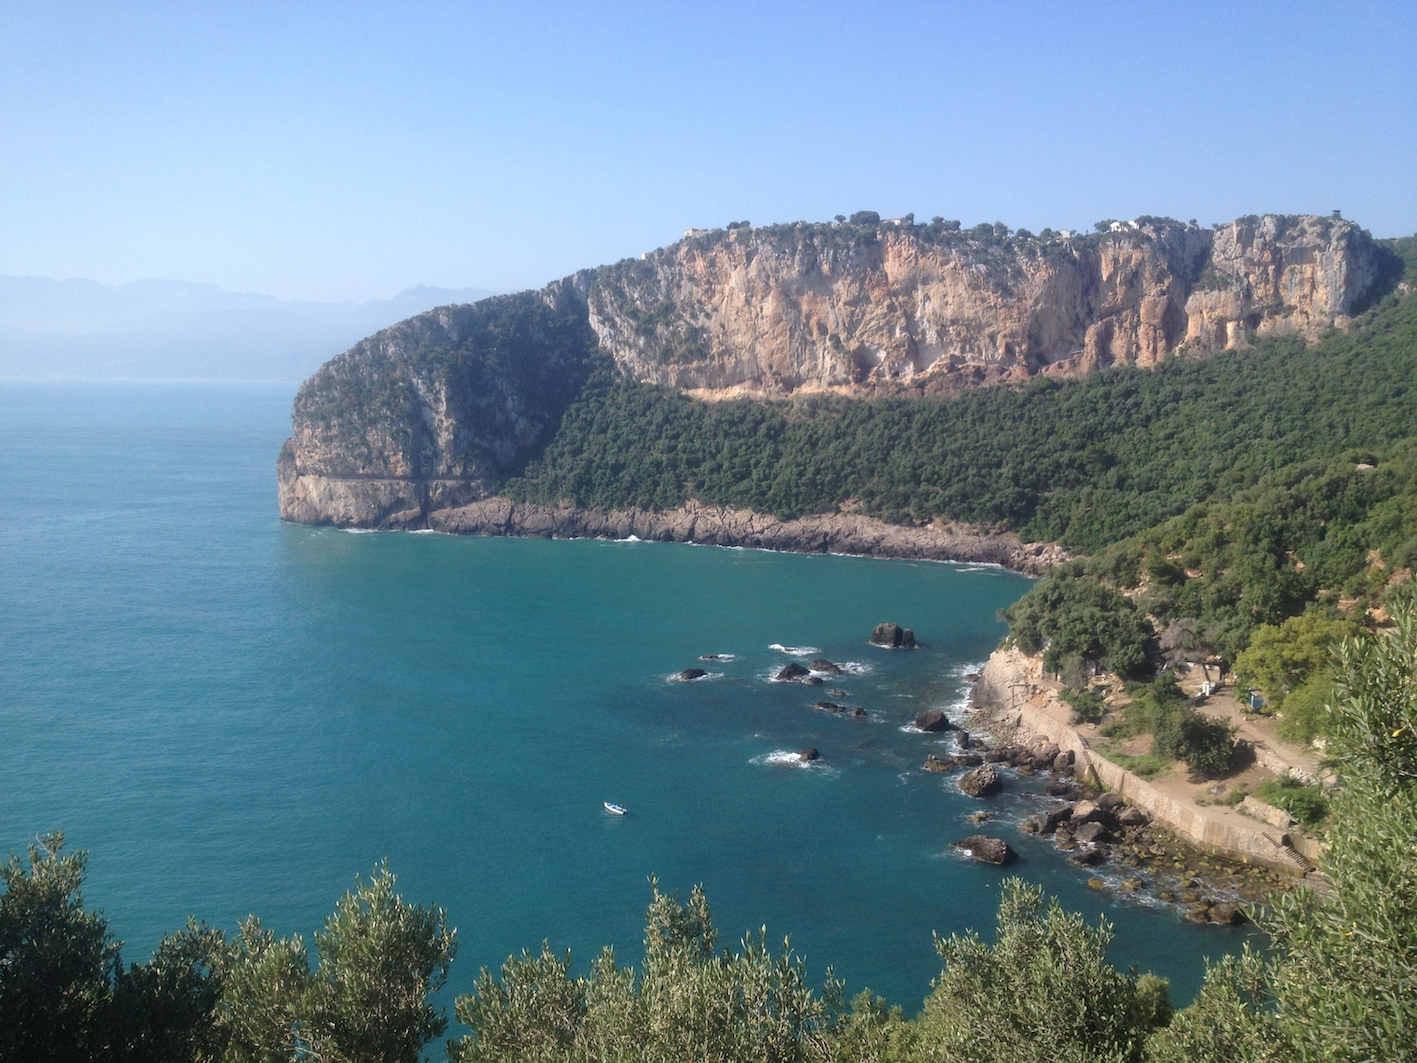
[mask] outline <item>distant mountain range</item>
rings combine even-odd
[[[0,276],[0,378],[56,379],[83,378],[302,380],[329,358],[379,329],[438,306],[476,302],[494,293],[484,289],[409,288],[390,299],[355,302],[283,301],[267,295],[229,292],[211,284],[153,279],[111,286],[90,280]]]

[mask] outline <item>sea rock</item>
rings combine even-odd
[[[1150,815],[1143,810],[1134,806],[1129,806],[1118,812],[1116,817],[1119,824],[1124,827],[1135,827],[1144,826],[1150,822]]]
[[[834,663],[825,659],[817,659],[810,662],[809,667],[811,671],[826,675],[830,675],[834,676],[842,674],[842,669]]]
[[[931,732],[943,732],[951,729],[952,725],[944,712],[936,707],[924,711],[915,718],[914,726],[922,731]]]
[[[1109,841],[1111,836],[1105,825],[1096,821],[1088,821],[1074,828],[1074,836],[1079,843],[1088,844]]]
[[[1102,794],[1096,800],[1097,807],[1108,812],[1114,812],[1125,804],[1125,802],[1121,795],[1110,791]]]
[[[998,793],[1002,788],[1002,779],[997,770],[990,764],[986,763],[965,773],[958,782],[959,789],[967,795],[974,797],[986,797]]]
[[[1207,912],[1207,917],[1209,922],[1222,925],[1231,925],[1245,920],[1239,905],[1229,902],[1219,902],[1212,905]]]
[[[946,773],[952,770],[956,766],[951,760],[943,760],[937,757],[935,753],[929,753],[922,767],[922,770],[931,773]]]
[[[809,675],[809,670],[796,662],[788,662],[776,673],[775,678],[779,681],[798,681]]]
[[[708,673],[705,669],[696,668],[688,668],[682,671],[678,675],[678,679],[682,681],[691,681],[705,677]]]
[[[1096,801],[1085,799],[1079,801],[1075,804],[1072,819],[1074,823],[1079,824],[1102,818],[1103,814]]]
[[[1089,845],[1082,847],[1068,859],[1079,866],[1094,866],[1105,861],[1106,851],[1098,846]]]
[[[814,708],[818,710],[834,714],[838,714],[846,712],[846,706],[826,700],[815,703]]]
[[[1054,797],[1067,797],[1072,795],[1076,791],[1077,787],[1074,782],[1063,780],[1054,780],[1045,787],[1045,794]]]
[[[811,762],[819,760],[822,756],[816,747],[807,747],[797,752],[798,757],[804,762]]]
[[[959,766],[971,767],[978,766],[984,763],[984,759],[981,754],[973,752],[962,752],[956,754],[953,758],[953,762]]]
[[[856,719],[866,718],[868,714],[864,707],[859,705],[852,708],[850,715]]]
[[[805,685],[812,686],[819,686],[823,684],[823,680],[819,677],[815,675],[808,675],[801,678],[800,682]]]
[[[978,835],[974,835],[951,843],[953,847],[965,850],[974,860],[995,865],[1005,865],[1017,861],[1017,853],[1001,839]]]
[[[962,729],[957,729],[955,737],[957,748],[961,750],[969,750],[974,744],[970,734]]]
[[[1041,832],[1045,834],[1055,833],[1060,824],[1069,821],[1072,815],[1072,806],[1063,806],[1043,812],[1037,817],[1040,823]]]
[[[731,660],[733,655],[729,654],[715,653],[700,655],[699,659],[703,661],[722,661]]]
[[[916,648],[916,640],[913,631],[908,628],[904,628],[894,623],[883,623],[876,626],[869,640],[871,644],[884,647],[908,649]]]

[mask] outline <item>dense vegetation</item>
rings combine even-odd
[[[1313,346],[1293,338],[1266,340],[1247,350],[1196,358],[1177,357],[1152,370],[1117,367],[1074,380],[1038,378],[1025,387],[986,387],[951,398],[813,398],[789,402],[695,402],[667,389],[625,382],[603,365],[568,411],[544,452],[503,490],[518,498],[549,502],[568,499],[584,506],[668,508],[690,499],[748,508],[785,517],[852,506],[891,522],[969,521],[1089,553],[1160,523],[1205,499],[1229,499],[1302,461],[1377,458],[1408,437],[1417,418],[1417,301],[1392,297],[1370,311],[1361,328],[1329,335]]]
[[[1349,784],[1334,800],[1335,829],[1325,863],[1334,891],[1322,899],[1304,887],[1262,917],[1273,948],[1212,965],[1196,1003],[1173,1014],[1163,981],[1116,970],[1104,958],[1111,931],[1045,902],[1038,890],[1014,879],[1002,889],[997,935],[991,945],[972,933],[936,942],[943,970],[915,1020],[865,991],[847,1005],[831,976],[820,993],[806,983],[803,963],[786,945],[772,951],[764,934],[749,934],[737,949],[720,949],[706,899],[697,889],[686,903],[653,889],[641,966],[621,966],[608,948],[580,975],[548,946],[510,959],[455,1002],[457,1017],[468,1029],[446,1045],[449,1058],[462,1061],[834,1061],[838,1063],[1015,1063],[1019,1060],[1112,1063],[1341,1063],[1412,1058],[1417,1049],[1417,654],[1417,594],[1397,597],[1389,635],[1341,642],[1327,729]],[[248,918],[233,941],[198,923],[163,941],[150,963],[124,968],[102,917],[82,908],[83,856],[62,853],[62,838],[52,837],[0,869],[0,1058],[21,1060],[414,1061],[448,1025],[429,997],[443,983],[457,943],[440,910],[406,904],[385,867],[345,896],[315,938],[319,962],[314,969],[301,938],[278,939]]]

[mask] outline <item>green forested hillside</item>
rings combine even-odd
[[[1155,369],[1114,368],[1076,380],[1036,379],[1025,387],[990,387],[951,398],[806,399],[793,402],[698,403],[667,390],[624,382],[603,369],[570,408],[545,452],[503,490],[517,498],[538,501],[572,500],[586,506],[667,508],[689,499],[745,507],[786,517],[854,504],[863,512],[897,523],[950,518],[1018,531],[1025,539],[1058,540],[1071,550],[1088,553],[1159,523],[1208,498],[1228,498],[1297,462],[1343,457],[1371,461],[1411,434],[1417,413],[1417,301],[1388,297],[1347,334],[1335,332],[1311,346],[1295,338],[1263,340],[1250,349],[1198,358],[1176,358]]]

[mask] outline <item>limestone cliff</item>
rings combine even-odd
[[[1105,234],[1035,236],[908,225],[797,225],[700,233],[645,257],[575,278],[587,297],[589,320],[603,348],[635,379],[678,387],[704,398],[828,390],[853,391],[905,383],[938,391],[1044,372],[1077,372],[1112,363],[1151,365],[1186,344],[1198,351],[1239,346],[1253,333],[1292,332],[1310,336],[1339,323],[1371,292],[1378,278],[1376,249],[1361,228],[1341,219],[1269,215],[1238,220],[1212,231],[1158,218],[1117,224]]]
[[[427,512],[484,498],[532,447],[543,440],[590,373],[596,342],[586,325],[583,305],[558,283],[542,292],[496,297],[475,304],[440,308],[383,330],[330,361],[300,387],[293,406],[293,435],[282,448],[278,461],[280,513],[284,520],[365,527],[418,525]]]
[[[699,232],[641,258],[575,274],[544,289],[433,310],[384,330],[327,363],[301,387],[293,407],[293,434],[278,458],[281,516],[292,521],[371,527],[428,526],[431,514],[486,498],[547,439],[597,363],[638,381],[681,388],[698,397],[783,396],[801,392],[945,391],[1040,373],[1074,373],[1113,363],[1152,364],[1174,352],[1243,346],[1251,335],[1286,332],[1310,336],[1346,321],[1382,281],[1378,251],[1365,231],[1342,219],[1266,215],[1207,230],[1160,218],[1114,224],[1107,233],[1030,235],[987,225],[966,232],[942,223],[798,224]]]

